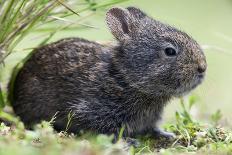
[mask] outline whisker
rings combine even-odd
[[[214,34],[228,42],[232,43],[232,37],[230,37],[220,32],[214,32]]]
[[[224,54],[228,56],[232,56],[232,53],[230,52],[227,51],[229,50],[226,50],[218,46],[213,45],[209,45],[205,44],[207,45],[201,45],[201,47],[204,48],[202,49],[206,51],[204,52],[211,52],[211,51],[219,53]]]

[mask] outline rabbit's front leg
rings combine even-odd
[[[176,137],[177,136],[173,133],[164,131],[156,127],[157,128],[152,129],[151,133],[150,133],[152,137],[157,138],[161,138],[172,139]]]

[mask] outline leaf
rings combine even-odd
[[[123,125],[120,130],[119,134],[118,139],[119,140],[123,138],[123,134],[125,130],[125,126]]]
[[[189,101],[189,109],[190,111],[192,107],[195,103],[196,105],[196,103],[198,99],[198,97],[196,96],[190,96]]]
[[[74,118],[75,114],[76,113],[72,112],[72,110],[68,113],[68,117],[67,115],[68,119],[68,121],[66,127],[65,132],[68,132],[69,128],[70,128],[72,123],[72,119]]]
[[[4,108],[5,104],[2,92],[1,85],[0,86],[0,113],[3,108]]]
[[[190,114],[187,110],[185,106],[184,99],[182,98],[181,97],[180,102],[183,112],[180,114],[182,115],[184,119],[183,123],[188,124],[188,123],[192,123],[193,122]]]
[[[222,117],[222,115],[221,110],[217,110],[214,114],[211,115],[211,119],[215,124],[216,125],[217,125],[219,121]]]
[[[12,72],[11,77],[9,82],[8,95],[9,93],[8,98],[8,102],[11,104],[13,102],[14,86],[15,80],[19,72],[24,65],[31,56],[33,53],[33,51],[25,57],[22,61],[15,66]]]
[[[60,0],[56,0],[67,9],[73,13],[79,16],[79,14],[72,9],[66,4]]]
[[[175,115],[177,123],[178,121],[179,123],[181,119],[180,116],[179,112],[176,111]]]

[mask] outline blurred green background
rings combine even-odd
[[[205,82],[190,94],[198,97],[199,100],[191,112],[194,116],[202,119],[203,120],[208,120],[209,116],[218,109],[220,109],[223,115],[223,122],[227,125],[232,125],[229,121],[232,117],[231,113],[232,95],[232,14],[232,0],[162,0],[131,0],[117,5],[122,7],[131,6],[135,6],[140,8],[146,12],[149,15],[156,19],[174,26],[184,31],[185,31],[198,41],[202,46],[206,55],[208,63],[208,70]],[[66,31],[58,32],[50,41],[55,41],[61,38],[68,37],[80,37],[97,41],[104,41],[113,40],[113,38],[106,26],[104,19],[105,11],[100,11],[83,20],[83,23],[94,26],[95,28],[74,29]],[[35,47],[43,36],[43,32],[47,29],[41,29],[41,31],[36,33],[31,34],[21,42],[14,53],[10,56],[9,56],[5,62],[6,66],[1,69],[0,80],[5,86],[9,77],[11,69],[28,54],[28,50],[24,48]],[[173,121],[174,112],[180,107],[176,99],[173,103],[169,104],[166,110],[165,109],[164,119],[168,121]],[[79,16],[73,16],[69,18],[80,18]],[[85,16],[85,13],[82,13],[81,16]],[[63,23],[55,23],[59,25]]]

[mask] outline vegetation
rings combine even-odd
[[[181,99],[182,110],[177,112],[176,113],[176,124],[166,124],[165,127],[167,131],[174,132],[177,136],[175,139],[167,141],[166,139],[161,139],[155,140],[148,137],[142,137],[138,138],[142,144],[137,148],[132,147],[128,148],[126,143],[120,138],[117,143],[113,144],[112,141],[113,136],[99,135],[95,135],[91,133],[86,133],[79,135],[68,134],[65,132],[56,133],[52,127],[52,122],[43,122],[35,127],[33,131],[26,130],[21,122],[17,120],[10,127],[2,123],[0,126],[0,154],[8,155],[15,154],[50,154],[80,154],[84,155],[111,154],[131,154],[153,154],[158,151],[161,154],[177,154],[190,152],[200,154],[231,154],[232,148],[232,132],[216,125],[220,118],[220,115],[217,111],[212,117],[212,124],[207,124],[194,120],[190,114],[189,111],[195,103],[195,98],[190,97],[189,101],[185,103]],[[187,109],[185,105],[190,106]]]
[[[119,139],[117,143],[113,144],[112,141],[113,136],[99,135],[95,135],[92,133],[83,133],[79,135],[68,134],[64,132],[57,133],[52,127],[53,119],[49,122],[42,122],[35,126],[34,130],[26,130],[22,122],[12,114],[10,106],[6,99],[7,93],[5,84],[0,83],[0,123],[0,155],[23,154],[23,155],[32,154],[38,155],[41,154],[80,154],[84,155],[107,154],[153,154],[158,151],[161,154],[184,154],[190,152],[200,154],[232,154],[232,131],[226,128],[220,127],[219,123],[222,116],[220,110],[211,115],[211,123],[204,123],[194,119],[190,113],[192,109],[197,101],[197,97],[190,97],[186,100],[180,99],[181,110],[176,112],[175,117],[175,123],[167,124],[164,125],[165,130],[173,132],[178,136],[174,139],[168,141],[164,139],[155,140],[148,137],[138,137],[141,143],[138,148],[128,147],[122,139]],[[94,26],[82,22],[85,18],[100,10],[105,8],[110,5],[125,1],[126,0],[107,0],[103,1],[87,0],[78,1],[73,0],[0,0],[0,68],[4,68],[6,58],[12,53],[17,52],[17,48],[23,40],[33,33],[42,33],[35,46],[39,46],[48,42],[57,32],[69,29],[94,28]],[[13,75],[14,77],[20,67],[25,61],[22,61],[16,68]],[[74,9],[76,5],[81,6],[81,9]],[[31,51],[31,48],[25,47],[25,51]],[[5,75],[0,69],[0,77]],[[85,12],[85,16],[80,16],[81,12]],[[77,20],[72,20],[74,16]]]

